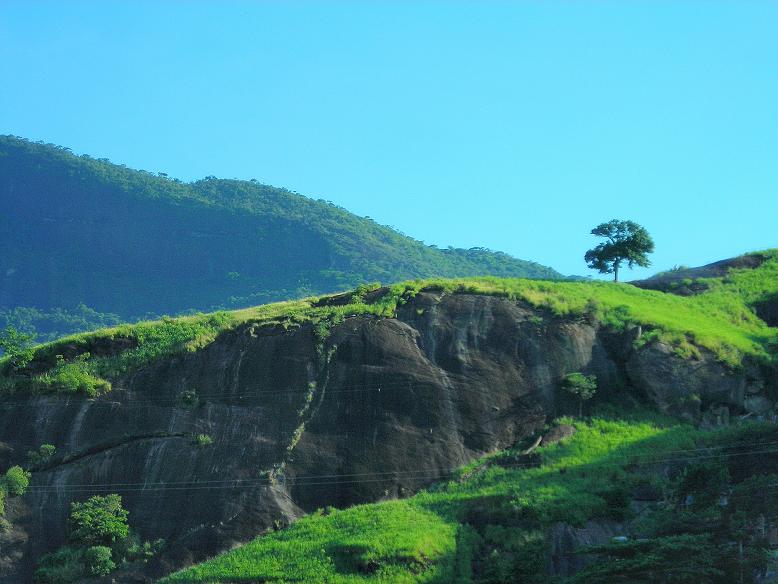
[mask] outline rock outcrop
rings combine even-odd
[[[396,318],[354,316],[333,327],[324,342],[309,324],[294,328],[245,326],[224,333],[203,349],[159,361],[114,382],[112,392],[93,400],[78,396],[9,396],[0,403],[0,460],[2,467],[23,462],[26,452],[48,442],[58,447],[55,457],[33,473],[32,483],[14,519],[13,541],[0,539],[1,583],[30,581],[36,558],[64,544],[69,503],[99,493],[120,492],[133,525],[144,539],[164,538],[168,545],[164,557],[151,568],[159,573],[204,558],[322,506],[340,506],[406,495],[450,473],[476,456],[509,446],[540,428],[558,405],[557,387],[562,376],[574,370],[597,375],[603,396],[635,388],[667,409],[674,409],[678,396],[702,395],[702,403],[730,404],[734,410],[745,411],[765,384],[750,373],[731,373],[715,362],[688,363],[657,343],[632,351],[628,333],[616,334],[587,321],[557,318],[509,300],[479,295],[424,292],[400,308]],[[202,446],[193,437],[207,434],[213,442]],[[703,409],[699,404],[688,411],[694,417]]]

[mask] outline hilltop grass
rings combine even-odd
[[[462,469],[455,480],[436,486],[409,499],[312,514],[284,530],[263,536],[244,546],[163,579],[160,584],[242,582],[326,582],[331,584],[393,582],[467,583],[473,581],[471,557],[480,557],[480,577],[489,582],[517,581],[541,584],[549,581],[544,574],[544,532],[558,520],[581,526],[591,518],[625,519],[632,516],[628,504],[630,490],[645,483],[666,492],[671,482],[661,473],[651,472],[657,463],[678,461],[713,460],[725,448],[777,440],[773,424],[751,424],[706,432],[647,412],[634,412],[626,417],[604,413],[587,421],[559,420],[577,427],[576,435],[560,443],[540,449],[540,466],[531,469],[507,462],[517,451],[499,453],[478,460]]]
[[[725,278],[705,278],[706,291],[695,296],[684,297],[658,291],[640,289],[630,285],[596,281],[545,281],[488,277],[465,279],[419,280],[396,284],[367,303],[364,297],[378,286],[360,286],[341,306],[328,305],[325,297],[270,304],[236,311],[172,318],[121,326],[71,336],[37,347],[33,364],[40,373],[13,370],[7,359],[0,359],[0,391],[82,392],[92,396],[110,389],[111,380],[158,359],[177,353],[200,350],[225,331],[243,325],[296,327],[306,323],[315,325],[319,342],[331,326],[352,315],[367,314],[385,317],[394,315],[398,307],[423,290],[435,290],[449,294],[464,293],[492,295],[527,303],[558,317],[583,318],[618,329],[631,325],[640,325],[646,330],[638,343],[644,344],[656,339],[669,343],[680,357],[699,357],[699,348],[705,348],[730,367],[738,367],[746,356],[762,361],[775,360],[775,347],[778,343],[778,329],[769,327],[757,317],[752,308],[755,303],[778,294],[778,249],[760,253],[766,258],[759,268],[731,270]]]

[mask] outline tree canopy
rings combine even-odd
[[[128,518],[129,513],[122,507],[121,497],[117,494],[110,494],[105,496],[94,496],[83,502],[75,502],[71,504],[70,522],[71,526],[71,539],[74,543],[84,545],[111,545],[120,540],[124,539],[129,535]]]
[[[585,260],[589,268],[597,270],[601,273],[614,273],[614,281],[618,281],[619,268],[625,263],[631,270],[634,266],[646,267],[651,264],[646,254],[654,252],[654,242],[646,229],[633,221],[614,219],[608,222],[600,224],[591,231],[592,235],[608,239],[585,253]]]

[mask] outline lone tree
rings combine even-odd
[[[579,417],[582,417],[583,409],[583,403],[593,397],[597,390],[597,379],[595,375],[585,375],[579,372],[566,374],[562,381],[562,387],[570,394],[578,398],[579,402]]]
[[[618,275],[620,266],[625,263],[631,269],[636,265],[647,268],[650,264],[646,254],[654,252],[654,242],[645,228],[632,221],[613,220],[603,223],[592,229],[591,234],[608,239],[585,253],[585,260],[589,268],[597,270],[601,273],[614,273],[614,281],[618,281]]]

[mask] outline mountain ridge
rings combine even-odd
[[[485,249],[438,249],[323,200],[313,200],[291,191],[250,181],[209,177],[188,183],[86,156],[75,156],[69,149],[10,136],[0,136],[0,202],[5,210],[0,219],[0,245],[5,252],[0,259],[0,308],[11,309],[21,306],[47,311],[56,308],[75,310],[81,303],[100,313],[114,313],[125,319],[198,310],[233,308],[353,288],[359,284],[374,281],[390,282],[423,277],[462,277],[482,275],[557,278],[562,276],[550,268]]]

